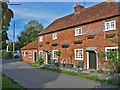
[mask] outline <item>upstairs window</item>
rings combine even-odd
[[[58,50],[53,50],[52,54],[53,52],[53,59],[58,59],[58,55],[57,57],[56,52],[58,52]]]
[[[75,36],[83,35],[82,34],[82,28],[76,28],[75,31]]]
[[[58,34],[57,33],[53,33],[55,34],[52,34],[52,40],[54,40],[58,38]]]
[[[43,36],[40,36],[39,38],[39,42],[43,42]]]
[[[113,30],[116,29],[116,25],[115,20],[113,21],[105,22],[105,31]]]
[[[75,49],[75,60],[83,60],[83,49]]]

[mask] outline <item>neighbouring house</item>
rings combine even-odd
[[[37,58],[37,43],[38,42],[34,41],[25,46],[20,49],[21,51],[21,59],[26,62],[30,62],[31,63],[36,62]]]
[[[91,7],[87,8],[86,8],[78,3],[74,8],[74,13],[71,14],[57,19],[53,22],[41,32],[39,33],[37,38],[38,42],[38,49],[39,57],[43,58],[45,62],[45,64],[49,64],[50,62],[50,60],[56,60],[56,62],[58,61],[62,63],[65,61],[68,63],[69,63],[73,64],[74,68],[76,66],[78,62],[84,62],[84,69],[95,69],[97,70],[103,68],[103,65],[107,63],[110,60],[106,57],[103,57],[99,56],[99,52],[104,51],[102,52],[107,52],[111,50],[114,51],[118,50],[118,44],[111,41],[112,40],[118,40],[118,39],[120,35],[120,22],[119,24],[120,18],[120,14],[119,10],[120,8],[120,4],[117,2],[112,2],[109,0],[108,1],[100,3]],[[59,58],[56,54],[57,51],[61,52]],[[29,61],[30,58],[24,58],[24,56],[22,57],[28,61]],[[22,52],[24,52],[23,48],[22,50],[21,48]],[[26,50],[30,51],[29,49]]]

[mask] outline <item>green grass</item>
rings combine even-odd
[[[17,83],[13,81],[11,80],[13,79],[9,79],[11,78],[4,76],[6,75],[0,74],[1,78],[0,81],[2,81],[2,89],[4,90],[5,89],[9,89],[14,90],[12,89],[22,90],[26,90],[24,88]]]
[[[54,71],[60,73],[62,73],[70,75],[77,76],[88,79],[101,82],[103,83],[107,83],[115,85],[120,86],[120,80],[115,80],[107,79],[103,79],[96,76],[94,76],[84,75],[79,73],[67,71],[59,69],[46,67],[42,67],[41,69],[49,70]]]

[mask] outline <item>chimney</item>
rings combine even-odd
[[[74,14],[80,13],[84,8],[85,10],[85,7],[81,5],[79,4],[81,3],[77,3],[75,7],[74,8]]]

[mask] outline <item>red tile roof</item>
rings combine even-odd
[[[120,4],[117,3],[119,2],[102,2],[102,3],[95,5],[91,7],[87,8],[83,10],[79,13],[78,14],[74,14],[74,13],[64,17],[60,18],[56,20],[47,27],[41,32],[37,35],[41,35],[56,31],[65,29],[66,28],[72,27],[78,25],[80,25],[91,22],[98,20],[99,20],[111,17],[113,16],[120,15],[120,12],[117,11],[120,9]]]
[[[37,49],[37,43],[38,42],[34,41],[25,46],[20,49],[22,50],[28,50],[33,49]]]

